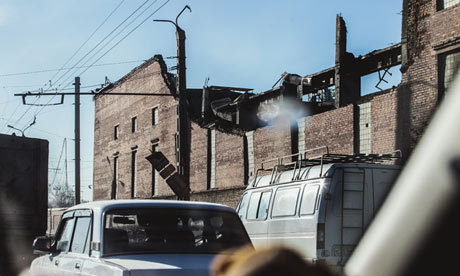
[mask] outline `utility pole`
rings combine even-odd
[[[177,119],[177,136],[178,160],[177,165],[179,174],[183,175],[188,183],[189,175],[188,153],[189,151],[188,119],[188,115],[186,103],[187,100],[186,95],[186,68],[185,45],[185,38],[186,40],[185,32],[176,24],[177,53],[177,90],[178,94]]]
[[[173,24],[176,28],[177,52],[177,73],[176,92],[178,96],[177,115],[177,131],[175,136],[176,148],[176,165],[178,173],[180,174],[188,187],[187,189],[189,192],[190,181],[190,123],[187,108],[186,81],[186,66],[185,43],[186,38],[184,30],[179,27],[178,23],[178,19],[183,12],[187,9],[191,12],[190,8],[187,4],[177,16],[175,22],[168,20],[153,20],[157,22],[168,22]],[[189,193],[182,199],[189,200],[190,198]]]
[[[75,84],[74,82],[75,88],[75,204],[80,204],[80,77],[75,77]]]
[[[18,96],[22,97],[23,103],[24,105],[37,106],[47,106],[60,104],[64,104],[64,96],[69,95],[75,95],[75,204],[80,204],[80,135],[80,95],[87,95],[91,96],[102,95],[118,96],[122,95],[129,96],[175,96],[170,93],[156,93],[136,91],[137,92],[114,92],[106,93],[100,92],[98,93],[93,91],[89,92],[80,92],[80,77],[75,77],[75,81],[73,85],[75,85],[75,92],[65,92],[45,93],[41,92],[37,93],[32,93],[30,92],[14,94],[14,96]],[[26,97],[35,96],[33,97],[48,96],[55,96],[60,94],[61,98],[61,102],[59,103],[42,105],[30,104],[26,103]],[[34,120],[28,127],[23,130],[15,129],[21,131],[22,135],[26,129],[32,126],[35,122],[35,117]],[[9,128],[15,128],[12,126],[8,125]]]

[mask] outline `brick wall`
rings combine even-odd
[[[399,130],[404,131],[407,136],[400,138],[401,142],[409,152],[413,149],[423,133],[436,107],[439,100],[438,87],[438,55],[451,47],[458,47],[460,36],[460,4],[440,11],[437,10],[436,0],[409,0],[408,5],[408,26],[407,30],[408,44],[408,55],[409,67],[402,75],[402,83],[399,89],[398,109],[402,111],[398,119],[400,123]],[[399,137],[404,134],[398,134]],[[405,130],[401,129],[404,126]]]
[[[131,156],[132,148],[136,147],[137,153],[136,197],[150,197],[152,193],[152,171],[151,164],[144,158],[150,154],[152,146],[151,141],[159,138],[158,150],[163,152],[172,163],[175,159],[174,148],[174,134],[176,130],[176,102],[173,97],[151,96],[118,96],[102,95],[95,98],[95,133],[94,164],[94,199],[110,199],[111,185],[113,177],[113,165],[114,153],[118,152],[119,168],[118,198],[131,198]],[[118,82],[107,92],[143,92],[170,93],[161,73],[160,65],[154,57],[150,61],[135,69],[129,74]],[[159,178],[159,195],[165,195],[173,193],[163,180]],[[152,125],[152,107],[159,107],[159,125]],[[131,120],[133,116],[137,116],[137,128],[135,132],[131,133]],[[114,140],[114,125],[119,125],[119,138]]]
[[[401,149],[404,156],[408,156],[417,143],[438,103],[438,55],[459,45],[460,37],[460,4],[438,12],[434,0],[408,0],[408,27],[407,31],[408,45],[408,66],[402,75],[402,82],[397,88],[361,98],[361,102],[370,102],[371,110],[371,152],[380,153]],[[131,171],[131,148],[137,146],[137,171],[138,197],[151,197],[152,167],[145,159],[152,147],[151,140],[158,139],[158,150],[163,152],[175,164],[174,137],[176,130],[176,101],[170,97],[100,96],[96,98],[94,178],[94,199],[110,198],[113,163],[113,154],[119,151],[119,163],[120,197],[126,198],[130,197]],[[191,199],[222,203],[234,207],[244,188],[245,162],[243,137],[216,131],[215,139],[216,183],[215,189],[207,190],[209,160],[208,129],[204,129],[192,122],[190,166]],[[352,104],[337,109],[304,118],[305,124],[304,137],[305,149],[328,146],[330,152],[348,154],[354,151],[356,131],[356,109]],[[255,169],[259,168],[262,161],[292,154],[292,145],[297,139],[293,134],[290,121],[284,117],[270,126],[257,129],[253,133],[253,144]],[[135,69],[125,77],[116,83],[112,91],[138,91],[170,93],[161,73],[161,61],[153,59]],[[160,177],[157,198],[175,198],[170,189]],[[151,126],[151,107],[159,107],[159,125]],[[131,119],[134,115],[138,117],[138,130],[131,134]],[[119,123],[119,140],[113,140],[113,127]]]
[[[353,153],[353,105],[349,105],[341,108],[307,117],[306,119],[305,136],[305,150],[324,146],[328,146],[330,152],[334,153],[351,154]]]
[[[260,169],[261,162],[267,160],[291,154],[291,122],[285,118],[281,118],[269,126],[255,130],[253,136],[254,142],[254,162],[255,170]]]
[[[374,97],[370,100],[371,106],[371,127],[372,153],[378,153],[376,154],[391,152],[397,149],[396,146],[397,110],[397,89],[393,89],[388,92]]]
[[[226,188],[238,186],[244,186],[244,164],[243,141],[243,137],[224,133],[216,131],[216,187],[221,188]]]
[[[208,129],[202,128],[196,124],[192,123],[191,139],[190,168],[190,187],[192,193],[197,191],[206,190],[207,186],[207,177],[208,163],[207,159],[208,149]]]

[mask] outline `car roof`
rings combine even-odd
[[[70,211],[82,209],[87,209],[96,210],[100,212],[104,212],[107,210],[115,208],[137,208],[141,207],[158,208],[183,208],[204,209],[215,210],[230,211],[234,211],[234,209],[224,205],[212,203],[191,201],[167,200],[141,199],[131,199],[127,200],[103,200],[90,202],[77,205],[71,207],[66,211]]]

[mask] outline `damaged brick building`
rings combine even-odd
[[[175,83],[184,86],[185,81],[169,73],[161,56],[157,55],[136,68],[115,83],[105,86],[95,98],[94,196],[94,200],[116,198],[175,198],[169,186],[146,158],[153,152],[161,152],[184,176],[185,181],[190,183],[191,199],[221,203],[235,207],[240,195],[262,161],[327,145],[331,153],[382,153],[401,150],[405,159],[409,156],[423,132],[432,114],[452,79],[460,58],[460,5],[458,0],[403,0],[401,43],[356,57],[346,49],[346,25],[341,17],[337,15],[335,66],[310,75],[284,74],[276,87],[261,93],[254,93],[248,89],[233,87],[205,86],[201,89],[185,89],[186,119],[179,124],[178,117],[179,94]],[[398,87],[363,96],[361,90],[361,77],[376,72],[384,73],[388,68],[401,65],[402,81]],[[125,91],[154,94],[143,96],[105,95]],[[185,141],[180,142],[178,124],[185,126]]]

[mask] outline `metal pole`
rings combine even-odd
[[[178,25],[178,19],[183,12],[187,9],[191,12],[190,8],[187,4],[176,17],[176,22],[169,20],[153,20],[157,22],[168,22],[173,24],[176,28],[177,52],[177,75],[176,92],[178,96],[177,115],[177,131],[175,136],[176,154],[176,165],[179,175],[181,175],[187,186],[187,195],[179,199],[190,200],[190,123],[187,109],[186,67],[185,44],[186,37],[185,32]]]
[[[75,84],[74,82],[75,88],[75,204],[80,204],[80,77],[75,77]]]
[[[184,178],[187,184],[189,185],[189,151],[190,153],[189,144],[189,129],[188,114],[186,104],[186,67],[185,44],[185,32],[180,27],[176,25],[177,51],[177,61],[178,79],[177,77],[178,109],[177,127],[178,151],[179,157],[177,167],[179,172]],[[188,194],[184,200],[189,200],[189,196]]]

